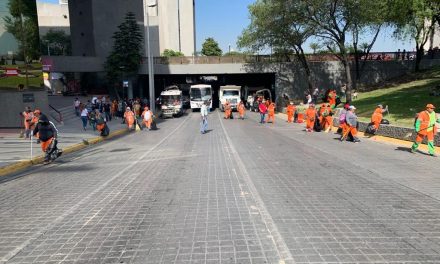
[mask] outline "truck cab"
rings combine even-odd
[[[225,86],[220,86],[219,93],[219,104],[221,111],[224,111],[224,106],[227,100],[230,104],[233,110],[237,110],[238,105],[241,99],[241,86],[231,85],[227,85]]]
[[[182,91],[175,85],[167,87],[166,87],[164,91],[162,91],[160,96],[161,106],[162,116],[167,117],[181,116],[183,113],[183,108]]]

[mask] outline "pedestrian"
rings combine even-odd
[[[81,114],[80,114],[83,126],[84,131],[86,131],[86,130],[88,119],[89,112],[87,108],[82,104],[80,104],[80,108]]]
[[[346,115],[350,105],[346,103],[340,113],[339,118],[339,126],[337,132],[339,134],[343,135],[345,134],[347,129],[346,120]]]
[[[315,105],[312,103],[311,103],[305,113],[306,119],[306,132],[312,132],[313,130],[314,125],[316,116],[316,112]]]
[[[316,104],[318,103],[319,90],[320,89],[316,87],[313,92],[312,97],[313,97],[313,101],[312,102]]]
[[[78,116],[79,118],[80,114],[80,110],[79,108],[81,103],[79,99],[77,98],[75,98],[74,103],[74,109],[76,116]]]
[[[260,123],[263,124],[265,123],[265,116],[267,111],[266,102],[263,100],[262,100],[259,105],[260,120]]]
[[[425,137],[427,138],[428,148],[429,155],[434,157],[438,156],[435,153],[434,138],[437,133],[436,123],[440,123],[440,119],[438,119],[434,110],[435,108],[433,104],[426,104],[426,110],[421,112],[417,114],[417,117],[415,121],[415,131],[417,132],[417,136],[411,148],[411,153],[415,153],[419,146],[422,142]]]
[[[296,110],[296,108],[293,102],[290,102],[286,109],[287,117],[287,121],[288,123],[292,123],[294,119],[294,115]]]
[[[241,102],[240,100],[240,102],[237,109],[238,109],[239,115],[242,120],[244,120],[245,112],[246,110],[245,105],[242,100]]]
[[[273,125],[275,121],[275,107],[276,107],[274,102],[270,102],[269,106],[268,107],[268,112],[267,123],[271,122]]]
[[[204,102],[201,107],[200,111],[201,115],[201,119],[200,130],[201,134],[205,134],[207,132],[208,126],[208,101],[204,101]]]
[[[133,112],[132,112],[130,107],[126,107],[126,112],[125,110],[124,117],[125,123],[126,123],[129,130],[135,129],[134,128],[134,120],[135,116]]]
[[[110,121],[112,120],[111,111],[111,106],[110,102],[108,102],[104,104],[103,109],[104,116],[106,120],[106,121]]]
[[[228,100],[226,100],[224,107],[224,119],[229,119],[231,118],[232,110],[231,106]]]
[[[358,131],[357,130],[358,123],[357,116],[355,113],[356,108],[352,105],[351,105],[348,110],[346,116],[346,121],[347,129],[345,134],[343,134],[340,140],[343,141],[347,139],[348,138],[353,139],[351,140],[355,143],[361,142],[357,136]]]
[[[103,130],[106,122],[106,119],[104,115],[100,113],[98,109],[96,109],[95,112],[96,128],[98,131],[102,133]]]
[[[25,139],[30,139],[31,133],[31,124],[33,117],[33,113],[30,107],[29,106],[24,109],[26,110],[22,112],[23,119],[25,130]]]
[[[89,124],[92,128],[94,132],[96,129],[96,112],[99,112],[99,109],[96,108],[94,109],[90,112],[89,113],[88,120],[89,118]]]
[[[39,118],[38,122],[32,134],[38,134],[41,145],[42,150],[45,154],[44,163],[47,164],[55,158],[61,155],[62,150],[58,150],[57,145],[57,140],[58,132],[56,126],[48,119],[46,115],[41,114]],[[57,153],[56,157],[51,156],[53,153]]]
[[[141,116],[142,116],[145,127],[149,130],[151,130],[151,125],[153,118],[152,112],[150,111],[148,106],[146,106],[145,105],[144,110]]]

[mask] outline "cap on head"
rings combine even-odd
[[[383,105],[379,104],[378,103],[377,107],[382,108],[383,108]]]
[[[130,107],[127,107],[126,110],[131,110]]]
[[[355,106],[351,105],[349,106],[349,110],[356,110]]]
[[[349,109],[350,106],[347,102],[344,106],[345,109]]]
[[[432,104],[427,104],[426,107],[428,109],[435,109],[435,106]]]

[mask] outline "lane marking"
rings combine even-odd
[[[251,178],[247,170],[245,165],[232,142],[225,128],[219,112],[217,112],[220,122],[222,128],[226,138],[228,144],[232,154],[240,172],[244,179],[248,188],[249,188],[249,192],[252,196],[257,206],[248,208],[248,210],[254,209],[258,210],[268,232],[280,258],[279,263],[285,263],[285,260],[293,261],[293,257],[286,243],[280,233],[273,219],[268,211]],[[241,193],[247,193],[240,185]],[[234,170],[234,172],[238,178],[238,172]]]
[[[134,162],[130,164],[105,182],[99,187],[79,201],[76,205],[73,206],[68,210],[59,216],[54,220],[43,227],[35,231],[35,233],[25,241],[9,252],[0,259],[0,263],[4,263],[8,261],[18,254],[22,250],[31,243],[46,232],[48,230],[65,219],[69,215],[73,213],[78,208],[88,202],[89,199],[94,195],[99,192],[112,182],[134,166],[140,161],[142,160],[155,149],[168,139],[170,137],[174,135],[176,131],[182,127],[186,122],[190,116],[185,119],[170,133],[155,145],[142,155]],[[134,177],[128,184],[135,180],[138,177]]]

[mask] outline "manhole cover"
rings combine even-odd
[[[120,149],[114,149],[109,152],[123,152],[131,150],[131,148],[122,148]]]

